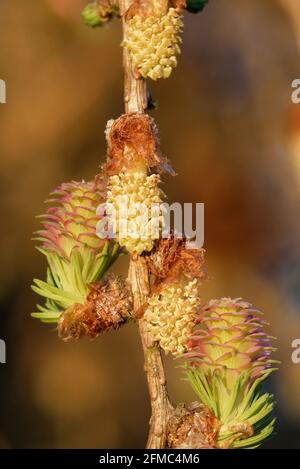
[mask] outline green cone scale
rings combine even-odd
[[[187,361],[186,369],[187,377],[201,402],[207,406],[219,420],[220,426],[218,437],[218,443],[220,447],[229,448],[254,448],[273,433],[274,423],[272,412],[274,404],[272,395],[265,393],[261,393],[261,385],[274,369],[274,365],[278,363],[271,358],[271,353],[275,350],[271,345],[271,337],[265,331],[266,323],[261,316],[260,311],[254,309],[252,305],[240,299],[223,298],[218,300],[213,300],[203,307],[199,313],[194,330],[187,344],[188,351],[184,357]]]
[[[41,296],[45,298],[46,302],[44,306],[38,306],[38,311],[31,315],[45,322],[57,322],[62,312],[74,304],[83,304],[89,292],[89,285],[99,281],[107,270],[117,257],[119,252],[119,246],[113,241],[99,238],[96,233],[97,223],[101,221],[101,217],[96,212],[98,206],[104,203],[105,191],[104,183],[98,178],[90,182],[73,182],[63,184],[51,194],[51,198],[48,202],[52,205],[47,211],[45,215],[41,216],[43,229],[36,233],[36,238],[40,243],[38,250],[46,256],[48,263],[47,277],[45,281],[35,279],[32,289]]]

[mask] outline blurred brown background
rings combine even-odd
[[[44,276],[45,262],[29,239],[38,225],[35,215],[42,213],[48,192],[62,181],[92,177],[105,153],[104,129],[107,120],[122,113],[121,27],[117,21],[102,29],[92,30],[82,24],[79,14],[86,0],[0,0],[0,77],[7,82],[7,104],[0,106],[0,180],[1,228],[0,337],[7,343],[7,364],[0,366],[0,448],[51,447],[143,447],[146,438],[149,409],[140,344],[135,325],[129,326],[114,334],[106,335],[93,342],[61,343],[52,329],[29,317],[38,298],[30,290],[31,278]],[[178,68],[171,79],[150,85],[159,108],[153,113],[160,129],[163,152],[169,156],[179,176],[168,179],[165,188],[172,201],[205,202],[207,264],[211,280],[203,289],[204,299],[221,296],[242,296],[264,311],[271,324],[271,333],[278,337],[278,357],[282,362],[280,370],[268,385],[277,396],[277,436],[264,447],[300,449],[300,366],[291,362],[291,340],[300,337],[300,250],[299,246],[300,144],[300,105],[291,104],[291,82],[300,76],[300,5],[298,0],[212,0],[202,15],[186,15],[183,54]],[[187,401],[195,398],[171,360],[167,359],[170,394],[175,401]],[[122,259],[115,268],[126,273],[126,260]]]

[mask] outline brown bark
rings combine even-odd
[[[147,449],[162,449],[166,447],[167,443],[167,430],[169,417],[172,407],[169,401],[166,386],[166,379],[162,360],[160,347],[150,339],[149,335],[145,332],[145,325],[143,319],[139,319],[139,328],[144,354],[144,368],[146,372],[152,413],[150,420],[150,426],[147,444]],[[146,82],[143,78],[139,77],[133,68],[129,57],[125,48],[124,51],[123,61],[125,76],[125,86],[124,93],[125,109],[128,114],[134,112],[143,113],[147,107],[147,93]],[[149,275],[147,266],[143,258],[136,256],[131,256],[128,278],[132,288],[134,303],[134,309],[137,310],[145,303],[149,295]],[[125,13],[132,4],[132,0],[120,0],[123,28],[123,37],[126,38],[126,26]]]
[[[142,316],[139,320],[139,329],[144,355],[144,367],[147,378],[151,409],[150,425],[146,449],[163,449],[168,447],[179,448],[197,448],[201,449],[214,447],[214,442],[216,435],[216,420],[204,406],[200,406],[201,412],[195,409],[189,410],[187,406],[182,417],[182,405],[174,408],[169,400],[166,385],[166,378],[159,344],[152,340],[146,330]],[[124,47],[123,61],[125,77],[124,99],[126,113],[144,113],[147,106],[147,92],[146,81],[134,70],[127,52]],[[131,255],[128,277],[132,289],[134,310],[139,312],[148,299],[150,292],[148,264],[143,256]],[[120,0],[120,8],[123,26],[123,38],[126,38],[126,13],[135,0]],[[155,8],[155,11],[166,12],[168,3],[166,0],[149,0],[149,9]]]
[[[131,63],[129,55],[125,47],[123,50],[124,84],[124,93],[125,111],[128,113],[132,113],[136,112],[143,113],[147,107],[147,87],[146,82],[143,78],[138,76],[138,73],[134,69]],[[120,0],[120,8],[122,17],[123,33],[123,38],[127,37],[126,36],[127,30],[127,25],[125,15],[126,12],[133,2],[132,0]]]
[[[161,351],[157,343],[153,342],[145,330],[145,324],[142,318],[139,321],[139,329],[144,352],[144,368],[147,375],[148,386],[152,413],[150,421],[150,426],[147,444],[146,448],[153,449],[162,449],[166,447],[167,443],[168,424],[169,418],[173,408],[169,401],[166,386],[166,379],[161,355]],[[149,294],[149,278],[147,266],[144,259],[138,256],[132,256],[130,261],[129,278],[132,288],[135,309],[139,309],[143,305]]]

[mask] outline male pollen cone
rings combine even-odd
[[[147,330],[154,341],[157,341],[165,352],[177,356],[187,351],[187,343],[192,331],[200,305],[199,291],[202,281],[206,276],[204,269],[204,251],[200,249],[188,249],[184,239],[178,239],[173,236],[168,239],[162,239],[157,242],[154,250],[147,259],[150,270],[154,278],[152,284],[152,294],[144,308],[144,318]]]
[[[166,14],[149,14],[145,15],[137,13],[127,22],[127,33],[126,38],[123,42],[123,47],[127,49],[130,54],[133,64],[136,68],[142,77],[156,80],[160,78],[168,78],[171,74],[172,70],[177,66],[177,60],[176,56],[180,54],[180,45],[182,41],[180,35],[183,28],[182,16],[178,10],[174,8],[170,8]]]

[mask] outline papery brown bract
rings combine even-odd
[[[157,240],[152,251],[146,258],[149,269],[153,277],[153,290],[158,291],[166,283],[176,281],[183,277],[190,279],[196,278],[202,281],[206,279],[207,275],[204,264],[205,260],[204,258],[205,250],[201,248],[199,249],[189,249],[187,246],[187,238],[179,238],[173,235],[169,237]]]
[[[156,172],[166,171],[174,175],[174,172],[170,166],[166,157],[162,155],[159,149],[159,142],[158,131],[154,119],[147,115],[136,113],[124,114],[115,120],[109,121],[106,133],[108,145],[108,150],[107,161],[103,166],[104,173],[110,176],[114,175],[126,170],[137,170],[141,165]]]
[[[202,404],[198,403],[194,403],[193,409],[180,405],[176,408],[169,425],[168,446],[175,449],[212,449],[217,447],[217,436],[219,428],[219,422],[209,409]]]
[[[87,337],[93,339],[97,337],[103,332],[118,328],[126,322],[131,317],[132,311],[132,301],[131,292],[121,277],[111,275],[102,282],[90,285],[90,292],[84,304],[75,304],[66,310],[61,316],[58,323],[58,334],[64,341],[68,341],[72,339],[77,340],[83,337]]]

